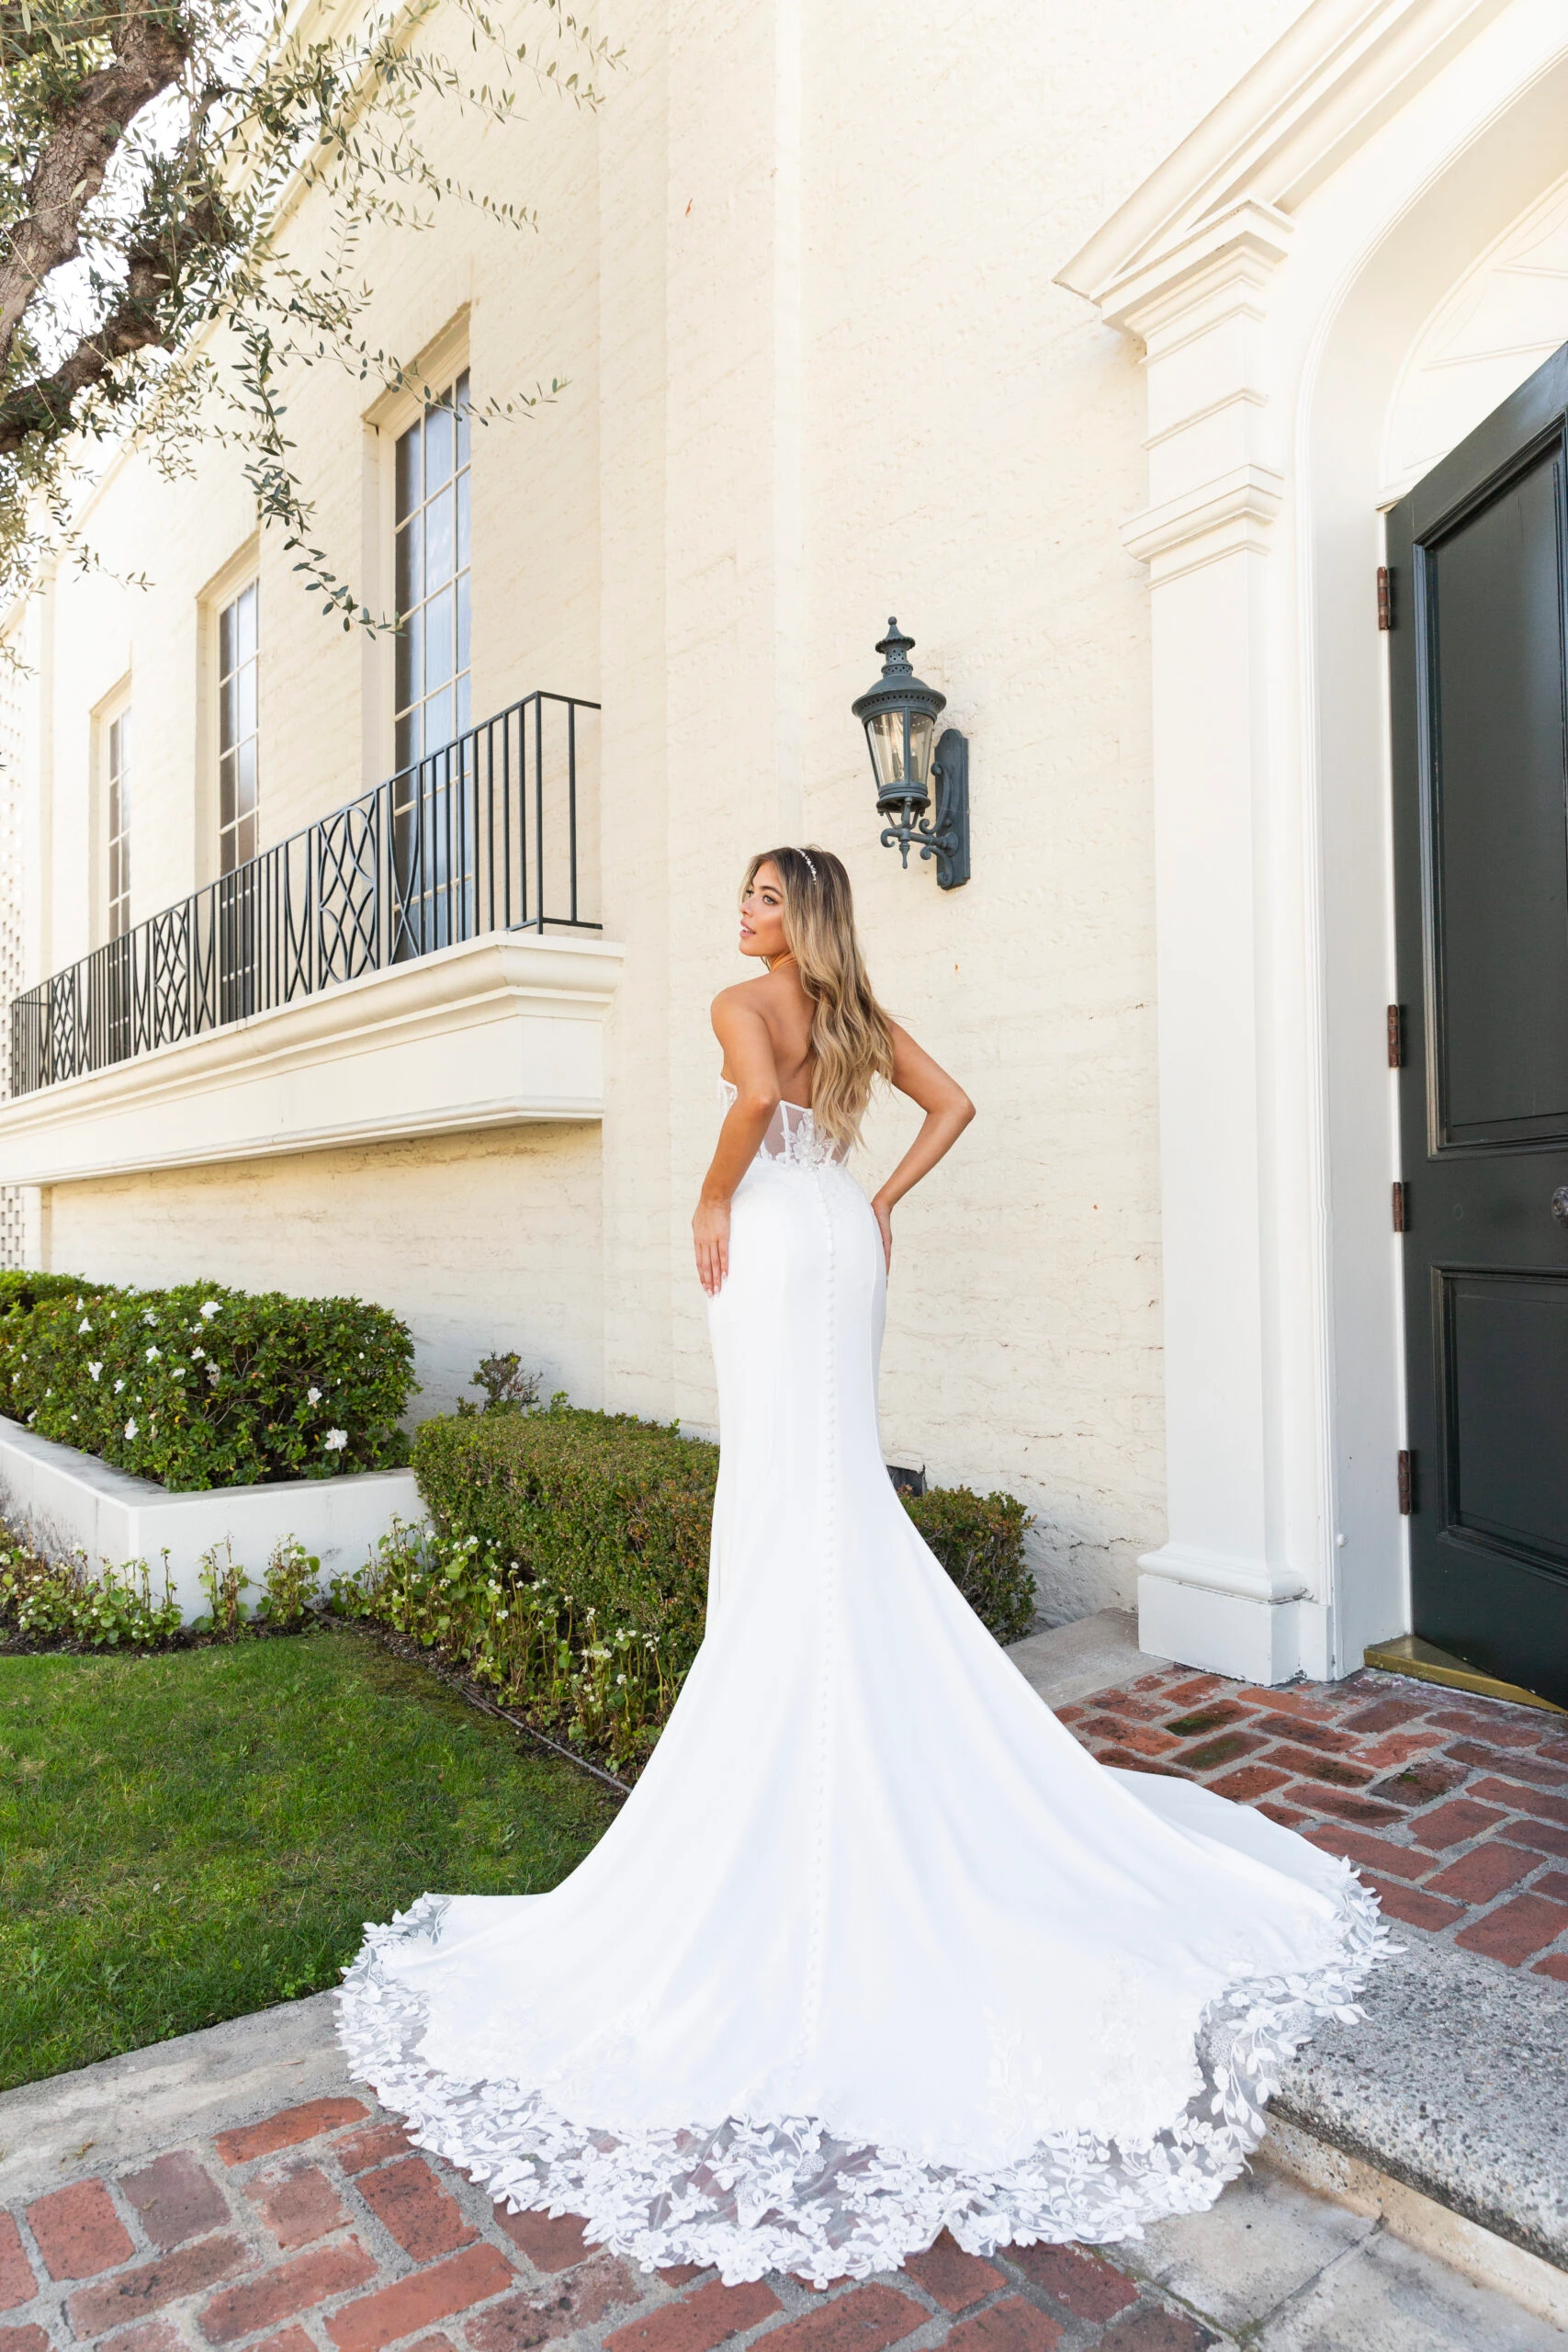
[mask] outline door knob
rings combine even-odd
[[[1568,1185],[1559,1186],[1551,1197],[1551,1208],[1553,1217],[1561,1224],[1568,1227]]]

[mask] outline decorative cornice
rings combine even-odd
[[[1313,0],[1313,5],[1058,273],[1057,281],[1096,303],[1114,323],[1132,326],[1131,312],[1166,283],[1174,287],[1188,274],[1187,256],[1210,230],[1246,212],[1286,225],[1306,196],[1506,5],[1506,0]]]

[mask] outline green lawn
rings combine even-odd
[[[615,1802],[569,1766],[534,1753],[514,1734],[445,1693],[430,1677],[353,1634],[321,1632],[144,1657],[50,1656],[0,1657],[0,2089],[329,1986],[357,1948],[363,1921],[385,1919],[425,1889],[515,1894],[547,1889],[563,1877],[603,1832]]]

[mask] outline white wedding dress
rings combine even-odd
[[[729,1276],[710,1308],[723,1433],[705,1640],[644,1776],[597,1847],[553,1893],[515,1898],[427,1894],[389,1926],[373,1927],[341,1990],[341,2034],[353,2071],[408,2120],[412,2134],[516,2206],[585,2215],[590,2237],[644,2265],[715,2264],[731,2283],[778,2267],[820,2283],[895,2267],[946,2227],[972,2252],[1025,2240],[1114,2241],[1156,2217],[1206,2208],[1256,2144],[1280,2063],[1324,2017],[1348,2017],[1384,1933],[1374,1902],[1344,1865],[1260,1815],[1179,1780],[1103,1769],[1058,1724],[927,1551],[889,1484],[880,1452],[874,1389],[886,1289],[879,1235],[863,1192],[815,1136],[810,1113],[785,1104],[734,1198]]]

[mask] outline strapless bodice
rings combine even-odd
[[[811,1168],[841,1163],[846,1156],[843,1148],[818,1136],[812,1108],[781,1101],[774,1112],[758,1149],[758,1159],[773,1164]],[[717,1081],[721,1110],[726,1114],[739,1097],[737,1086],[721,1077]]]

